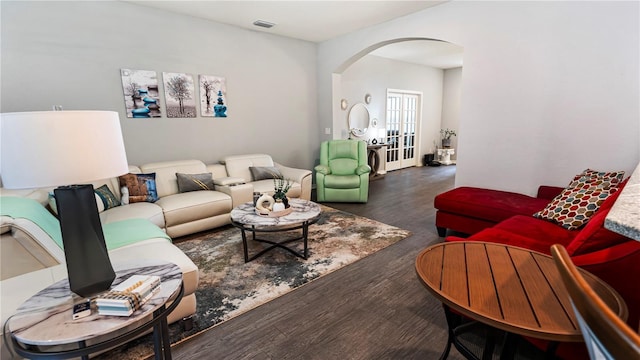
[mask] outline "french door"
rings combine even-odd
[[[394,170],[414,166],[417,164],[418,150],[417,146],[419,133],[418,128],[421,116],[420,112],[421,108],[421,93],[401,90],[387,90],[386,133],[387,154],[386,155],[386,170]]]

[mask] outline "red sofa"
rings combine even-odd
[[[540,187],[537,197],[493,190],[466,187],[455,189],[439,195],[435,199],[435,205],[438,210],[436,221],[440,234],[443,227],[459,232],[469,234],[469,236],[448,236],[444,241],[482,241],[507,244],[522,247],[549,254],[551,245],[556,244],[564,245],[576,265],[596,275],[616,289],[624,299],[629,309],[629,316],[627,322],[632,328],[638,328],[640,321],[640,288],[634,277],[640,274],[640,242],[631,239],[604,228],[605,218],[627,181],[620,185],[619,190],[607,198],[586,225],[577,230],[568,230],[551,222],[533,217],[534,213],[544,208],[563,188],[547,187]],[[575,358],[576,345],[572,346],[561,346],[558,350],[559,357]]]

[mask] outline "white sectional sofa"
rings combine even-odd
[[[292,168],[276,163],[269,155],[261,154],[249,154],[247,155],[238,155],[225,157],[221,162],[225,166],[228,176],[232,179],[236,179],[252,186],[253,191],[272,195],[274,191],[274,184],[273,179],[254,180],[251,170],[252,167],[271,168],[275,168],[283,178],[291,181],[292,185],[286,196],[292,198],[301,198],[310,201],[312,184],[312,172],[308,170]]]
[[[288,197],[299,197],[309,200],[311,193],[311,171],[291,168],[274,163],[270,156],[261,154],[227,157],[218,164],[207,165],[198,160],[165,161],[129,167],[131,174],[145,174],[154,173],[158,200],[154,202],[139,202],[116,206],[101,211],[99,215],[106,233],[110,227],[117,227],[130,219],[142,219],[163,231],[152,236],[108,251],[115,268],[117,262],[145,258],[161,259],[175,263],[182,269],[185,288],[183,300],[169,317],[170,323],[195,314],[196,304],[195,292],[198,282],[198,270],[195,264],[170,241],[174,238],[230,224],[230,213],[233,207],[252,200],[254,192],[273,192],[273,179],[253,182],[249,166],[277,167],[283,176],[293,183]],[[2,198],[0,198],[0,226],[1,232],[0,253],[2,257],[0,273],[1,315],[2,325],[20,304],[38,291],[55,282],[66,277],[63,251],[40,226],[25,218],[13,217],[2,210]],[[189,174],[211,174],[214,190],[180,192],[176,173]],[[14,191],[0,188],[0,195],[24,197],[36,200],[43,208],[56,206],[50,203],[48,193],[54,189],[38,189]],[[92,182],[96,189],[106,184],[118,201],[123,201],[118,177]],[[58,220],[47,211],[54,223]]]

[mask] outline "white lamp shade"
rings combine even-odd
[[[128,167],[118,113],[111,111],[44,111],[36,112],[0,113],[0,174],[3,186],[9,189],[19,189],[80,184],[122,175],[128,172]]]

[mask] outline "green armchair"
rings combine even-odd
[[[316,174],[317,196],[317,202],[355,202],[366,203],[368,199],[369,177],[370,167],[367,163],[367,147],[365,141],[355,140],[333,140],[320,143],[320,164],[315,167]]]

